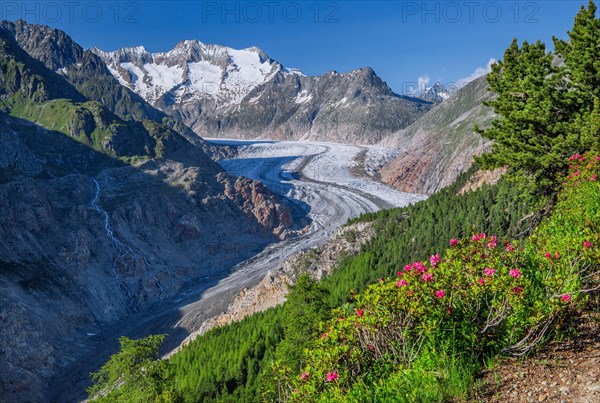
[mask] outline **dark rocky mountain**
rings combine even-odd
[[[125,86],[133,90],[157,108],[184,122],[201,136],[250,138],[263,137],[278,139],[304,139],[369,144],[377,142],[384,136],[407,126],[429,110],[432,102],[397,95],[368,67],[343,74],[331,72],[321,76],[306,76],[297,70],[286,68],[257,48],[237,50],[217,45],[208,45],[195,41],[182,41],[173,50],[163,53],[150,53],[142,47],[120,49],[114,52],[105,52],[98,49],[92,50],[104,60],[112,74]]]
[[[302,211],[275,196],[259,182],[228,175],[204,153],[201,146],[192,143],[168,125],[151,120],[123,119],[99,102],[88,100],[83,87],[71,85],[66,76],[48,68],[83,59],[67,39],[59,35],[39,44],[47,47],[52,55],[42,52],[33,58],[17,44],[13,32],[0,27],[0,319],[0,400],[8,402],[47,401],[52,391],[51,378],[77,361],[78,357],[99,341],[96,335],[133,315],[140,315],[170,301],[176,293],[221,278],[236,263],[259,250],[272,240],[291,236],[302,224]],[[90,61],[98,58],[87,51]]]

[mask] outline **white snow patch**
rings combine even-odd
[[[309,93],[305,90],[303,90],[297,95],[294,102],[297,104],[300,104],[308,102],[312,99],[312,94],[307,94]]]
[[[120,84],[128,88],[133,89],[134,89],[118,72],[117,70],[113,68],[110,64],[107,64],[107,67],[110,73],[117,79]]]
[[[163,93],[178,85],[182,81],[183,71],[179,66],[169,66],[161,64],[153,64],[145,64],[144,67],[148,75],[152,76],[152,84],[160,88]]]
[[[205,61],[202,61],[194,63],[188,63],[188,69],[190,85],[188,86],[190,90],[202,93],[210,94],[214,94],[218,93],[221,85],[222,72],[219,67]]]
[[[131,82],[136,92],[140,94],[144,99],[148,91],[148,88],[143,79],[145,74],[139,67],[134,64],[130,62],[124,62],[126,63],[121,63],[121,67],[128,71],[130,76]]]

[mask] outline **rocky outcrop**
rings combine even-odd
[[[237,50],[222,46],[204,44],[197,41],[182,41],[171,51],[164,53],[150,53],[142,47],[126,48],[111,53],[93,49],[104,61],[113,75],[124,85],[161,110],[185,123],[201,136],[246,138],[301,139],[367,144],[373,144],[384,136],[407,126],[430,109],[431,101],[396,95],[368,66],[345,74],[330,72],[321,76],[306,76],[296,70],[286,68],[257,48]]]
[[[473,155],[479,155],[490,147],[491,143],[473,131],[474,123],[486,127],[495,116],[491,108],[481,105],[483,101],[491,99],[494,95],[488,91],[485,75],[471,82],[408,127],[384,138],[380,145],[397,148],[399,155],[380,170],[381,179],[386,183],[406,192],[426,193],[430,194],[452,183],[458,175],[467,170],[473,164]]]
[[[464,185],[459,189],[458,194],[463,194],[469,192],[474,191],[478,189],[484,185],[493,185],[497,183],[500,179],[506,172],[507,168],[501,167],[503,168],[497,168],[493,170],[479,170],[469,177]]]

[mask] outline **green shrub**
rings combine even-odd
[[[322,336],[305,350],[306,364],[301,374],[294,374],[288,379],[287,392],[292,400],[309,401],[342,396],[360,389],[360,385],[374,385],[400,371],[414,371],[435,348],[450,339],[452,343],[448,348],[462,355],[483,358],[497,353],[526,354],[545,338],[550,330],[556,329],[568,307],[579,301],[585,301],[585,294],[598,288],[600,227],[600,187],[596,179],[599,173],[600,156],[571,156],[571,167],[552,215],[521,246],[516,243],[500,242],[496,237],[480,233],[461,240],[452,239],[442,259],[437,253],[427,261],[416,261],[399,270],[396,278],[382,279],[357,296],[354,302],[334,310],[334,318],[324,324]]]

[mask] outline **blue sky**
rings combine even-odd
[[[257,46],[286,66],[298,68],[308,75],[322,74],[330,70],[345,72],[368,65],[398,93],[407,93],[409,87],[418,81],[419,77],[448,84],[469,76],[479,67],[485,67],[491,58],[501,58],[504,50],[515,36],[520,40],[542,40],[551,46],[552,34],[564,38],[580,6],[588,0],[576,1],[321,1],[87,1],[4,1],[0,3],[0,18],[14,20],[22,18],[32,23],[40,23],[63,29],[85,48],[96,46],[105,50],[113,50],[121,47],[142,45],[151,51],[167,51],[182,39],[197,39],[205,43],[215,43],[237,48]]]

